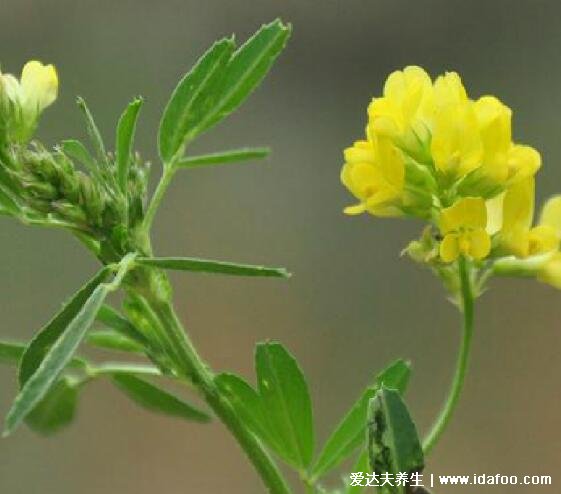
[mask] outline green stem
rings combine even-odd
[[[235,438],[260,476],[270,494],[291,494],[291,490],[279,470],[276,464],[259,440],[238,416],[228,400],[222,394],[214,382],[214,374],[198,353],[175,313],[169,296],[162,296],[159,283],[151,284],[149,275],[147,284],[141,283],[140,289],[151,309],[162,323],[163,335],[168,342],[178,373],[183,377],[188,377],[210,407]],[[143,222],[142,229],[146,252],[152,252],[150,232],[155,215],[176,170],[175,159],[164,165],[164,171],[150,202]],[[148,273],[156,273],[156,270],[148,269]]]
[[[275,463],[259,440],[247,427],[237,415],[229,402],[220,392],[214,381],[214,374],[208,366],[199,355],[176,315],[171,303],[158,297],[156,293],[149,296],[149,303],[160,320],[167,337],[179,356],[178,371],[188,377],[200,392],[205,401],[232,434],[246,454],[271,494],[291,494],[291,491]]]
[[[463,332],[461,344],[459,351],[455,375],[446,401],[432,428],[424,440],[423,447],[425,454],[428,454],[437,443],[448,424],[457,406],[463,387],[468,366],[473,330],[474,308],[474,299],[470,273],[470,268],[465,258],[461,257],[458,263],[461,290],[460,294],[462,304],[461,308],[463,315]]]
[[[147,236],[152,225],[155,215],[176,171],[175,165],[171,164],[164,165],[164,170],[160,180],[153,195],[145,215],[143,222],[143,230]]]

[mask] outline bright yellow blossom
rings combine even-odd
[[[457,73],[451,72],[437,78],[434,85],[434,97],[435,107],[433,119],[431,149],[432,155],[436,168],[446,176],[453,179],[458,179],[481,166],[483,149],[477,118],[472,101],[468,99],[467,94]]]
[[[481,171],[483,176],[497,184],[512,183],[533,176],[541,165],[541,158],[538,152],[530,147],[512,143],[511,123],[512,111],[498,99],[492,96],[484,96],[475,102],[474,106],[484,150]]]
[[[443,239],[440,245],[440,257],[445,262],[451,262],[455,260],[461,255],[469,256],[477,260],[483,259],[489,254],[491,245],[490,238],[486,230],[487,220],[487,214],[485,202],[482,198],[468,197],[459,200],[450,207],[443,209],[440,216],[440,229]]]
[[[430,77],[422,68],[415,66],[409,66],[400,71],[394,71],[387,79],[384,86],[383,97],[373,99],[368,108],[369,122],[367,128],[367,134],[370,139],[375,139],[375,136],[383,136],[392,138],[399,146],[417,154],[422,154],[425,141],[429,140],[428,118],[432,110],[432,82]]]
[[[345,162],[341,174],[341,181],[360,202],[354,206],[347,207],[344,213],[353,215],[368,212],[377,216],[396,216],[401,214],[400,205],[403,192],[405,177],[405,168],[402,153],[386,138],[380,138],[375,141],[358,141],[344,152]]]
[[[497,233],[497,243],[499,253],[505,255],[513,255],[520,258],[524,258],[558,250],[561,231],[561,197],[557,196],[548,200],[543,207],[538,225],[532,228],[535,188],[533,176],[513,185],[501,196],[487,203],[490,217],[495,218],[489,228],[490,233]]]
[[[54,65],[45,65],[37,61],[31,61],[26,63],[23,68],[20,80],[10,74],[0,74],[0,96],[2,100],[0,110],[3,114],[2,120],[14,139],[19,140],[26,140],[34,130],[37,120],[42,111],[49,106],[56,100],[58,89],[58,77]]]

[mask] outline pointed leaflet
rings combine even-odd
[[[97,287],[108,278],[110,271],[108,268],[103,268],[89,281],[70,299],[66,303],[62,308],[45,327],[41,329],[31,341],[26,350],[21,361],[19,371],[19,382],[21,387],[26,383],[31,376],[38,368],[51,346],[55,343],[65,330],[69,324],[76,316],[80,311],[85,303]]]
[[[93,146],[94,146],[99,162],[104,166],[108,166],[106,150],[99,130],[87,105],[82,97],[77,98],[77,103],[83,114],[86,121],[86,125],[87,131]]]
[[[130,373],[122,372],[114,374],[112,378],[115,385],[132,400],[139,405],[151,411],[161,413],[170,416],[201,422],[206,422],[210,421],[209,415],[173,395],[166,391],[159,388],[153,384]]]
[[[421,472],[424,467],[424,457],[422,448],[415,425],[403,400],[397,390],[382,386],[370,402],[369,406],[368,429],[368,450],[371,469],[380,476],[389,473],[393,479],[399,473],[405,473],[409,476],[414,472]],[[405,486],[399,486],[395,485],[386,485],[380,489],[380,494],[405,494],[407,491]]]
[[[179,84],[166,108],[160,127],[160,154],[164,162],[169,162],[176,154],[184,143],[188,142],[235,110],[257,86],[265,76],[271,66],[284,47],[290,33],[290,28],[277,20],[263,27],[232,55],[234,45],[232,40],[226,39],[215,44],[201,59]]]
[[[152,258],[140,257],[135,261],[140,264],[166,269],[197,272],[225,274],[231,275],[244,276],[273,277],[282,277],[286,278],[290,276],[288,272],[283,268],[274,268],[210,260],[196,258],[180,257]]]
[[[242,148],[239,149],[196,156],[188,157],[179,161],[176,166],[179,168],[197,168],[209,166],[233,163],[237,163],[243,161],[266,158],[270,153],[270,148]]]
[[[275,435],[275,431],[271,429],[268,425],[266,417],[267,413],[263,406],[261,398],[257,392],[245,381],[240,377],[234,374],[224,373],[215,377],[215,383],[223,394],[225,395],[235,410],[237,414],[248,427],[264,442],[275,451],[279,451],[281,449]]]
[[[335,467],[354,452],[359,446],[365,442],[368,404],[381,385],[399,390],[400,394],[404,392],[410,375],[410,364],[402,360],[398,360],[386,368],[376,377],[374,385],[368,388],[350,410],[330,436],[312,470],[314,476],[318,477]]]
[[[312,459],[314,447],[314,434],[312,410],[312,406],[307,384],[303,374],[295,360],[282,345],[275,343],[262,343],[257,345],[255,362],[259,394],[266,414],[267,422],[273,433],[280,441],[277,453],[289,463],[298,468],[307,468]]]
[[[122,192],[126,194],[127,190],[127,185],[131,156],[133,148],[136,125],[139,113],[143,103],[142,98],[135,98],[128,106],[122,114],[118,122],[116,138],[116,144],[115,148],[116,152],[117,180]]]
[[[220,94],[214,107],[208,112],[198,128],[197,133],[203,132],[221,120],[240,106],[243,102],[259,84],[283,49],[291,33],[291,25],[285,25],[278,19],[268,24],[263,26],[235,52],[228,64],[220,83]]]
[[[186,141],[193,133],[206,113],[215,106],[216,94],[213,89],[217,82],[221,77],[234,48],[234,43],[232,39],[224,39],[217,42],[204,54],[191,71],[186,74],[175,89],[164,111],[159,130],[159,152],[164,163],[170,162]]]
[[[20,382],[22,387],[11,408],[6,418],[4,435],[9,434],[17,427],[49,391],[66,365],[71,362],[75,351],[93,322],[99,309],[103,303],[112,286],[102,282],[109,269],[105,268],[77,294],[32,342],[23,356],[20,368]]]
[[[143,353],[144,347],[133,340],[113,330],[107,329],[109,330],[101,330],[90,332],[86,338],[86,342],[90,345],[105,349],[134,353]]]

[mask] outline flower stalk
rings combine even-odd
[[[428,455],[437,443],[450,422],[454,412],[456,409],[463,389],[468,367],[473,333],[474,311],[474,303],[475,299],[473,291],[471,267],[465,256],[462,256],[458,261],[458,267],[460,283],[461,310],[463,317],[462,337],[456,365],[456,368],[451,387],[446,400],[437,418],[430,431],[427,435],[423,443],[423,448],[425,455]]]

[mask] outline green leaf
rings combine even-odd
[[[117,128],[116,143],[116,157],[118,184],[123,192],[126,194],[129,169],[133,147],[134,138],[138,116],[143,103],[142,98],[135,98],[128,106],[120,117]]]
[[[209,415],[173,395],[166,391],[159,388],[147,381],[141,379],[133,374],[122,373],[118,373],[112,376],[113,383],[126,394],[129,398],[142,407],[154,412],[156,412],[171,416],[199,422],[206,422],[210,421]]]
[[[96,286],[79,311],[52,345],[40,363],[37,369],[26,381],[6,417],[4,435],[9,435],[47,394],[64,368],[72,359],[75,352],[90,326],[94,321],[100,308],[111,289],[111,285],[102,283]]]
[[[242,148],[240,149],[220,152],[197,156],[184,158],[175,165],[179,168],[196,168],[217,165],[264,158],[270,154],[270,148]]]
[[[20,343],[0,341],[0,363],[15,363],[19,362],[25,350],[25,345]]]
[[[406,473],[421,472],[424,467],[424,457],[422,448],[415,425],[403,400],[397,390],[382,386],[370,402],[369,407],[368,430],[368,442],[369,460],[372,470],[379,475],[390,473],[394,479],[397,473]],[[406,486],[392,486],[388,485],[380,488],[380,494],[406,494]]]
[[[50,348],[60,337],[70,323],[77,315],[97,287],[109,277],[109,268],[103,268],[75,294],[66,303],[47,325],[43,327],[31,341],[26,350],[20,363],[19,376],[20,387],[22,387],[39,367]]]
[[[268,24],[263,26],[234,53],[226,69],[220,82],[220,94],[210,112],[209,110],[196,133],[203,132],[227,116],[240,106],[243,102],[259,84],[263,79],[276,59],[283,49],[291,33],[291,25],[285,25],[278,19]]]
[[[66,140],[61,142],[60,147],[64,154],[84,165],[87,168],[92,171],[96,169],[96,165],[94,160],[85,146],[80,141],[76,140]]]
[[[109,328],[120,334],[124,337],[134,341],[141,347],[147,347],[148,341],[146,337],[131,322],[110,306],[105,304],[101,308],[96,319]]]
[[[79,386],[67,377],[62,377],[51,389],[26,417],[26,424],[36,432],[46,435],[52,434],[71,423],[75,416],[77,405],[79,390]]]
[[[261,398],[263,408],[266,412],[268,424],[279,442],[277,452],[286,461],[298,468],[307,468],[312,460],[314,445],[314,435],[312,406],[307,384],[303,374],[295,360],[280,343],[262,343],[257,345],[256,351],[255,362],[259,394]]]
[[[226,262],[185,257],[176,257],[156,258],[138,257],[136,263],[166,269],[195,272],[214,273],[241,276],[278,277],[288,278],[291,275],[283,268],[274,268]]]
[[[387,388],[396,389],[400,394],[404,394],[408,384],[411,374],[411,366],[410,362],[398,359],[387,367],[376,376],[376,383],[378,387],[383,385]]]
[[[368,453],[365,447],[361,452],[353,466],[352,472],[361,472],[365,473],[369,471],[370,467],[369,468]],[[366,487],[358,485],[352,486],[349,481],[347,484],[346,494],[358,494],[364,491]]]
[[[242,420],[258,437],[272,448],[277,451],[282,449],[275,438],[274,431],[271,430],[267,421],[266,411],[262,405],[261,397],[249,384],[240,377],[234,374],[228,373],[223,373],[215,376],[215,383],[236,411],[236,413]]]
[[[160,155],[165,163],[171,162],[184,145],[234,111],[260,83],[277,57],[283,49],[291,31],[290,27],[277,20],[261,28],[233,54],[234,44],[233,39],[224,39],[214,44],[180,82],[167,105],[160,125],[159,138]]]
[[[100,330],[91,332],[87,335],[86,340],[88,344],[101,348],[133,353],[143,353],[144,349],[143,346],[123,335],[113,330]]]
[[[164,111],[159,130],[159,152],[164,163],[170,162],[182,147],[184,143],[196,135],[196,129],[207,112],[215,106],[216,95],[213,89],[218,80],[222,77],[222,73],[228,62],[234,49],[234,43],[232,39],[222,39],[214,44],[201,58],[192,69],[182,79],[174,91]]]
[[[107,155],[101,134],[85,101],[82,97],[77,98],[77,103],[85,118],[87,131],[93,146],[96,152],[98,160],[104,165],[107,166]]]
[[[400,393],[404,393],[410,374],[410,364],[402,360],[397,360],[385,369],[376,377],[374,385],[366,389],[359,399],[345,416],[328,439],[312,470],[313,477],[318,477],[337,466],[348,457],[361,445],[365,443],[368,403],[382,385],[397,389]]]

